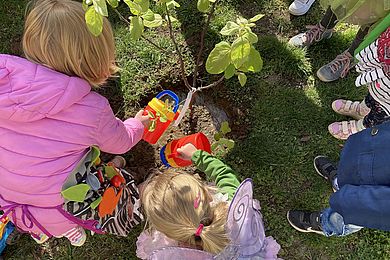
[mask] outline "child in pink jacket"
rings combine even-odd
[[[7,217],[22,231],[30,233],[39,243],[52,236],[59,237],[66,236],[73,245],[82,245],[86,238],[83,227],[98,233],[113,233],[119,235],[127,235],[131,227],[143,219],[138,211],[139,203],[138,191],[130,174],[112,167],[99,164],[94,146],[105,152],[115,154],[125,153],[141,140],[144,128],[148,121],[141,111],[133,118],[129,118],[123,122],[115,117],[107,99],[90,89],[103,83],[115,72],[114,41],[112,31],[108,20],[104,18],[103,31],[97,38],[89,32],[84,20],[84,12],[80,3],[68,0],[46,0],[36,2],[31,8],[26,18],[23,40],[24,53],[27,59],[6,55],[0,55],[0,208],[4,213],[3,218]],[[80,185],[89,185],[85,200],[78,201],[63,197],[64,193],[73,196],[72,187]],[[109,189],[119,200],[113,209],[107,211],[107,206],[98,205],[104,194]],[[108,174],[111,170],[110,179],[117,174],[116,183],[110,183]],[[63,192],[69,187],[68,193]]]

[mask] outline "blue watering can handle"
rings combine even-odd
[[[177,95],[173,92],[169,90],[165,90],[161,92],[155,97],[158,99],[160,99],[162,96],[167,95],[171,97],[173,100],[174,98],[175,104],[173,108],[173,112],[175,112],[176,113],[178,109],[179,105],[179,99]]]

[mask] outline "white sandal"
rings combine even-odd
[[[328,126],[328,130],[332,136],[333,136],[338,139],[342,140],[346,140],[349,136],[365,129],[363,125],[363,120],[361,119],[357,121],[356,120],[337,122],[332,123]]]
[[[332,109],[337,113],[343,115],[349,116],[357,120],[362,119],[370,112],[370,110],[364,103],[364,101],[362,102],[357,101],[353,102],[349,100],[339,99],[332,102]]]

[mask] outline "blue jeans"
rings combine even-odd
[[[345,236],[353,233],[358,231],[364,227],[350,224],[345,225],[343,218],[339,213],[335,212],[330,208],[327,208],[322,211],[320,216],[322,229],[326,236]]]

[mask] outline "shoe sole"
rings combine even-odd
[[[318,158],[325,157],[323,156],[316,156],[313,161],[313,164],[314,168],[318,174],[319,175],[327,181],[329,182],[328,178],[325,177],[318,169],[315,163],[315,160]],[[336,193],[336,191],[331,183],[331,187],[334,193],[335,191]]]
[[[295,16],[300,16],[306,14],[308,12],[312,5],[315,1],[316,0],[312,0],[306,5],[308,5],[307,9],[304,10],[306,11],[296,12],[295,11],[290,9],[289,7],[289,10],[290,14],[294,15]]]
[[[292,227],[298,231],[305,233],[314,233],[319,234],[325,236],[325,234],[323,232],[319,231],[313,230],[309,228],[309,230],[307,230],[299,228],[296,226],[290,221],[288,215],[289,217],[289,210],[287,213],[287,216],[286,216],[289,223]]]
[[[319,175],[324,178],[324,179],[328,181],[328,178],[326,177],[322,174],[321,173],[318,169],[315,163],[315,161],[317,158],[321,158],[325,156],[316,156],[313,160],[313,164],[315,169],[318,174]]]
[[[339,78],[331,80],[325,78],[319,73],[322,67],[317,71],[317,72],[316,74],[319,79],[323,82],[332,82],[338,80]]]

